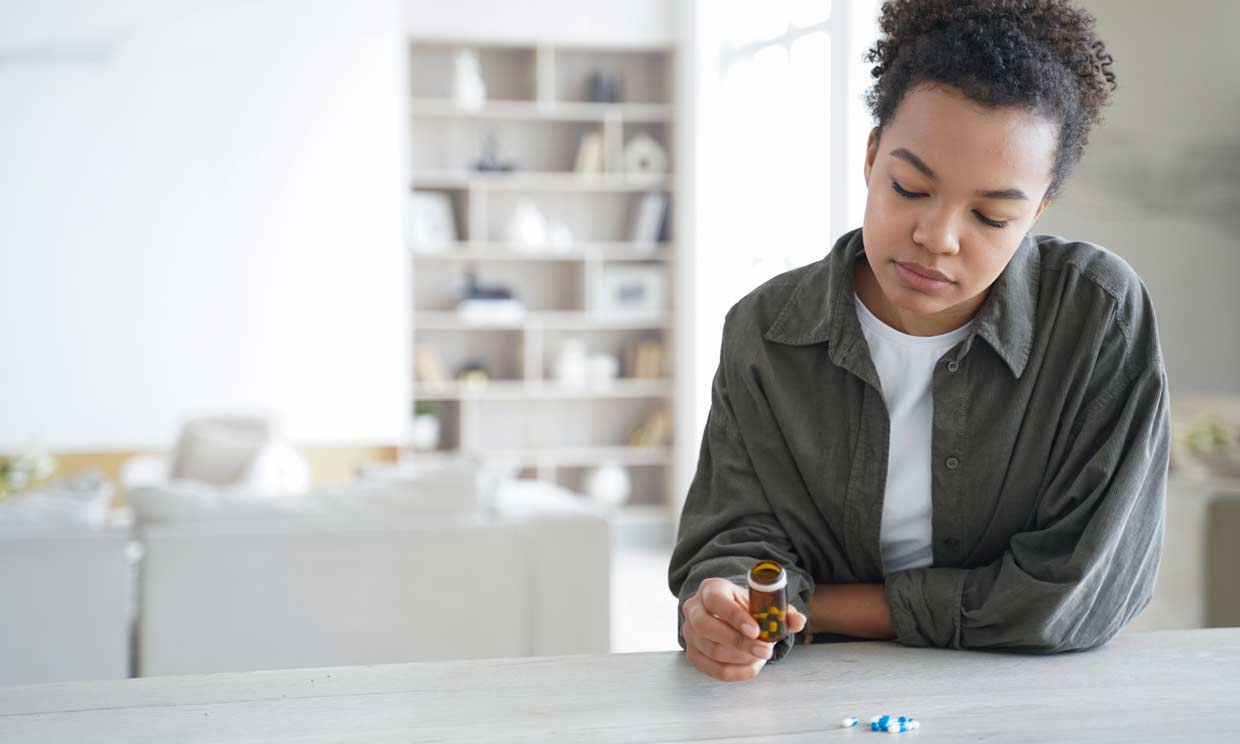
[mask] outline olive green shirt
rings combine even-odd
[[[880,550],[880,529],[889,451],[889,420],[878,377],[853,304],[853,263],[864,248],[860,229],[842,236],[825,259],[774,277],[743,298],[728,312],[697,469],[684,506],[669,570],[670,587],[682,606],[706,577],[726,577],[742,586],[756,559],[778,560],[789,570],[788,602],[804,613],[817,585],[883,581],[898,641],[906,645],[1053,652],[1094,647],[1108,641],[1149,602],[1161,553],[1169,440],[1168,389],[1150,295],[1125,261],[1095,244],[1027,234],[982,304],[970,334],[939,360],[932,378],[932,565],[884,575]],[[777,644],[774,659],[786,655],[796,640],[792,636]]]

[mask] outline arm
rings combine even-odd
[[[860,638],[891,640],[896,639],[896,631],[891,618],[891,611],[886,597],[884,585],[880,583],[859,583],[853,584],[818,585],[809,604],[809,632],[814,633],[834,633]]]
[[[991,564],[973,569],[931,567],[899,572],[886,577],[886,591],[899,641],[907,645],[961,648],[1003,648],[1043,653],[1093,648],[1113,638],[1150,600],[1161,551],[1169,435],[1167,383],[1159,356],[1134,370],[1125,364],[1107,375],[1069,432],[1066,455],[1050,476],[1028,530],[1013,536],[1005,553]]]
[[[680,629],[684,621],[684,602],[695,594],[703,580],[714,577],[725,578],[742,587],[747,587],[747,574],[755,562],[763,558],[781,562],[788,574],[787,596],[789,604],[804,615],[815,583],[801,566],[788,537],[773,513],[766,493],[751,460],[731,402],[732,389],[728,371],[730,323],[725,323],[723,349],[712,387],[712,400],[695,474],[686,499],[669,568],[669,587],[678,597],[678,639],[682,649],[686,643]],[[795,642],[792,633],[774,646],[773,659],[782,658]]]

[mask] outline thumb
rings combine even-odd
[[[790,604],[788,606],[788,629],[794,633],[802,631],[806,626],[808,620],[806,616]]]

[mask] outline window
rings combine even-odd
[[[862,56],[877,35],[878,0],[790,0],[755,2],[751,0],[702,0],[695,5],[693,90],[697,108],[693,118],[694,221],[693,302],[692,418],[686,431],[701,433],[709,406],[710,383],[718,362],[723,319],[729,307],[767,278],[825,257],[840,234],[860,225],[866,196],[861,174],[870,122],[861,100],[870,76]]]

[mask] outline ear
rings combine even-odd
[[[880,134],[879,130],[876,126],[870,132],[867,144],[867,150],[864,165],[864,178],[868,189],[871,171],[877,156]]]

